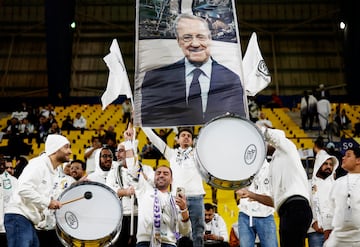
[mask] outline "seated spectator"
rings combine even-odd
[[[38,146],[39,148],[41,143],[45,143],[46,138],[48,134],[48,131],[50,127],[48,124],[46,116],[40,115],[39,120],[39,122],[37,126],[36,127],[36,138]]]
[[[225,222],[224,220],[219,214],[215,213],[215,206],[209,203],[205,203],[205,225],[204,242],[204,246],[207,247],[211,247],[209,246],[216,247],[224,247],[229,246],[228,239],[227,227]]]
[[[28,118],[24,118],[21,122],[20,127],[19,125],[19,130],[20,134],[23,139],[28,138],[28,142],[31,143],[33,138],[35,138],[35,126],[30,122]]]
[[[256,125],[261,126],[263,126],[269,128],[273,128],[272,122],[271,121],[267,119],[266,114],[264,112],[260,112],[259,117],[260,118],[256,121]]]
[[[57,122],[53,122],[50,127],[48,131],[48,134],[57,134],[61,135],[61,131],[60,127],[59,127]]]
[[[140,154],[141,158],[146,159],[160,159],[162,156],[160,151],[153,145],[149,139],[150,138],[146,138],[147,140],[147,142],[143,147]]]
[[[22,120],[28,116],[28,112],[26,111],[14,111],[13,113],[12,111],[11,118],[16,118],[20,121]]]
[[[6,136],[9,140],[8,141],[7,149],[6,153],[12,158],[19,157],[17,156],[24,155],[28,155],[31,150],[31,146],[24,143],[23,140],[22,136],[20,134],[19,129],[20,125],[18,120],[16,118],[12,118],[9,125],[6,130]]]
[[[74,129],[73,122],[73,121],[70,115],[67,115],[65,119],[63,120],[61,128],[63,130],[72,130]]]
[[[338,125],[340,128],[340,130],[344,130],[351,129],[351,121],[347,115],[345,109],[342,109],[340,113],[336,115],[334,120]]]
[[[56,111],[55,113],[54,106],[52,104],[48,104],[48,105],[40,109],[40,115],[42,115],[46,117],[47,118],[49,118],[49,115],[52,114],[54,116],[56,116]]]
[[[5,133],[4,138],[6,138],[8,139],[17,135],[19,135],[19,130],[20,124],[19,120],[15,117],[12,117],[11,119],[7,121],[7,128],[6,126],[3,130]]]
[[[78,181],[83,177],[86,175],[86,163],[81,160],[74,160],[70,162],[70,175],[77,181]]]
[[[82,130],[86,129],[86,125],[87,123],[86,119],[82,116],[80,112],[76,113],[76,114],[75,118],[73,122],[73,127],[78,130]]]

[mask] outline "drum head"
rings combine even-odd
[[[200,171],[206,181],[213,186],[222,189],[233,189],[243,187],[250,184],[254,175],[258,172],[264,161],[266,156],[266,147],[263,135],[251,121],[243,118],[231,115],[226,115],[214,119],[205,125],[200,131],[195,148],[195,156]]]
[[[58,200],[63,203],[87,195],[83,198],[64,205],[55,212],[57,228],[58,233],[60,231],[59,237],[65,238],[65,242],[78,242],[83,240],[87,242],[95,241],[104,242],[103,240],[109,241],[121,230],[122,214],[122,205],[120,200],[114,191],[107,186],[100,183],[87,181],[79,183],[74,186],[70,187],[61,194]]]

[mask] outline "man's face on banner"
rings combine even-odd
[[[200,64],[200,65],[204,63],[209,59],[210,55],[210,43],[211,41],[210,36],[210,32],[208,28],[205,23],[198,20],[188,19],[185,18],[180,20],[177,27],[178,39],[178,43],[184,54],[187,59],[192,63],[196,64],[196,63]]]

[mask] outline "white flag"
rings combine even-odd
[[[131,99],[131,103],[133,103],[133,99],[129,81],[124,62],[123,61],[119,46],[116,39],[113,39],[110,49],[110,53],[103,58],[105,62],[109,69],[109,75],[106,89],[101,98],[102,104],[102,111],[110,104],[117,99],[119,95],[125,95]]]
[[[244,79],[244,84],[245,90],[248,96],[254,96],[260,91],[266,87],[271,81],[271,77],[269,71],[261,54],[260,48],[259,48],[257,40],[257,36],[255,32],[253,32],[250,39],[248,46],[242,61],[243,65]]]

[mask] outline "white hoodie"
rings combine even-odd
[[[100,155],[103,148],[102,148],[95,150],[95,171],[91,173],[87,176],[88,180],[95,182],[101,183],[102,184],[106,184],[106,179],[108,175],[109,171],[105,171],[101,169],[100,164]],[[114,161],[112,161],[112,166],[109,170],[114,169],[115,165],[116,167],[116,162]]]
[[[56,176],[56,171],[52,165],[49,157],[45,153],[35,158],[31,159],[18,179],[18,187],[11,198],[8,206],[6,209],[5,213],[13,213],[22,215],[31,221],[35,226],[43,220],[45,219],[44,211],[49,206]]]
[[[319,228],[323,228],[324,224],[326,225],[331,224],[331,214],[332,209],[331,207],[329,195],[333,184],[335,180],[334,177],[336,168],[338,167],[339,163],[336,157],[328,154],[325,150],[322,150],[317,153],[314,165],[313,173],[312,178],[310,182],[310,201],[313,214],[313,220],[311,225],[317,220]],[[334,165],[333,170],[331,175],[324,179],[315,176],[323,164],[327,159],[331,159]],[[310,227],[308,232],[314,232],[315,230],[311,227]]]

